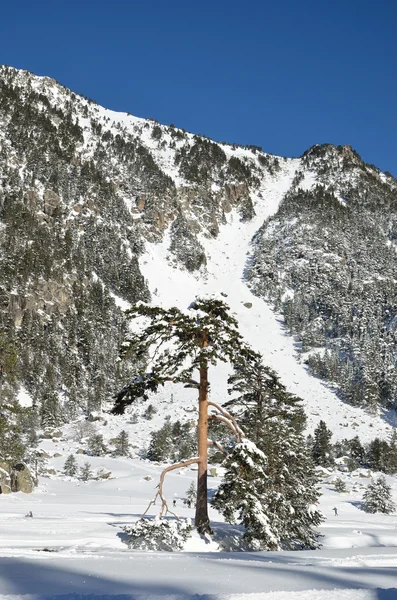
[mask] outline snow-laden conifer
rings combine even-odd
[[[258,359],[248,365],[237,364],[233,376],[229,379],[230,393],[237,396],[227,403],[238,417],[247,437],[253,440],[254,444],[243,441],[225,461],[227,469],[224,482],[214,498],[214,503],[227,519],[233,521],[233,511],[240,511],[240,520],[247,528],[245,539],[254,548],[274,549],[279,548],[315,547],[317,543],[316,527],[322,522],[322,514],[315,508],[320,494],[317,485],[317,479],[312,461],[308,453],[303,436],[305,417],[299,398],[288,393],[276,374]],[[238,473],[252,482],[250,486],[234,485]],[[264,525],[264,529],[251,525],[251,521]],[[232,497],[231,507],[227,508],[229,491]],[[221,508],[221,497],[226,509]]]
[[[192,529],[192,524],[190,519],[175,519],[171,520],[165,519],[140,519],[131,526],[124,527],[124,531],[128,537],[128,544],[130,548],[144,550],[157,550],[170,552],[183,550],[184,544],[187,540]]]
[[[373,513],[379,512],[387,514],[393,512],[396,508],[396,506],[392,499],[391,492],[391,487],[388,485],[384,476],[381,476],[369,485],[363,496],[364,506],[366,512]]]
[[[278,534],[280,526],[276,508],[278,498],[267,496],[266,492],[270,489],[266,472],[267,466],[267,461],[263,452],[258,449],[254,443],[244,439],[236,445],[234,450],[227,458],[224,463],[226,472],[222,482],[215,494],[212,501],[213,506],[221,512],[228,523],[235,523],[237,518],[245,527],[244,539],[248,547],[255,550],[277,550],[280,546],[280,538]]]
[[[75,455],[70,454],[67,458],[64,465],[64,471],[65,475],[73,477],[77,474],[78,470],[78,467],[77,462],[74,456]]]

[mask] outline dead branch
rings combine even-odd
[[[141,521],[147,513],[150,507],[155,504],[157,498],[159,497],[161,501],[161,508],[159,516],[161,518],[168,513],[169,513],[179,519],[179,517],[173,512],[169,510],[167,502],[163,495],[163,486],[165,475],[169,472],[178,468],[183,468],[195,463],[197,464],[199,461],[199,457],[196,457],[171,465],[165,468],[162,472],[160,476],[160,480],[157,486],[158,490],[153,499],[149,503],[146,509],[141,516]]]
[[[208,442],[207,442],[209,447],[211,446],[215,447],[226,456],[228,456],[228,454],[225,449],[224,449],[220,443],[213,440],[208,440]]]
[[[243,432],[239,426],[235,418],[231,414],[216,403],[212,401],[208,401],[208,406],[212,406],[218,410],[223,416],[232,422],[235,428],[239,435],[238,436],[240,439],[237,441],[241,441],[241,438],[245,437]]]
[[[241,441],[241,437],[238,430],[235,427],[231,421],[224,417],[220,415],[214,414],[212,414],[207,418],[221,421],[226,424],[226,426],[230,428],[235,436],[237,442]]]

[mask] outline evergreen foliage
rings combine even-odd
[[[3,398],[0,402],[0,457],[10,465],[23,460],[26,452],[26,435],[24,435],[24,426],[26,422],[25,414],[32,411],[21,408],[19,404],[16,400],[7,397],[3,393]]]
[[[243,539],[249,549],[258,550],[279,550],[280,548],[317,547],[317,535],[313,528],[321,524],[322,516],[314,507],[319,495],[315,487],[301,481],[294,490],[290,489],[286,495],[286,485],[283,490],[273,483],[268,467],[266,455],[252,442],[243,439],[225,461],[226,472],[224,478],[213,498],[212,503],[223,515],[227,522],[234,523],[237,511],[239,521],[246,527]],[[281,479],[286,478],[285,470]]]
[[[229,392],[235,396],[227,405],[232,407],[250,441],[243,439],[224,462],[227,470],[224,480],[212,501],[229,522],[234,522],[235,511],[239,511],[239,519],[245,527],[244,541],[254,549],[278,549],[282,547],[316,547],[316,533],[314,529],[322,520],[322,516],[315,508],[319,495],[314,467],[305,446],[303,434],[305,418],[300,399],[287,392],[274,371],[267,367],[259,359],[247,365],[240,363],[236,365],[234,374],[229,378]]]
[[[190,519],[165,520],[158,520],[140,519],[131,526],[124,527],[124,531],[128,536],[128,544],[130,548],[148,551],[166,551],[170,552],[183,550],[184,544],[187,540],[192,529],[192,525]]]
[[[363,496],[364,506],[365,510],[370,513],[374,513],[379,512],[389,514],[395,510],[396,506],[392,499],[391,492],[391,487],[388,485],[384,476],[381,476],[368,486]]]
[[[197,492],[196,487],[194,482],[192,481],[189,486],[186,492],[186,498],[189,502],[194,503],[196,496]]]
[[[215,365],[219,362],[248,363],[257,360],[258,356],[243,340],[238,330],[238,322],[230,315],[229,308],[223,301],[215,299],[208,300],[198,299],[189,306],[189,311],[182,311],[174,307],[168,310],[143,304],[137,305],[127,313],[131,318],[146,317],[147,325],[138,333],[126,341],[123,351],[124,356],[133,356],[138,360],[145,356],[151,356],[151,352],[155,351],[155,359],[152,363],[152,370],[148,373],[138,373],[117,395],[113,413],[122,414],[127,406],[139,398],[147,400],[149,395],[167,382],[179,383],[198,390],[199,417],[198,424],[198,457],[192,457],[189,461],[198,463],[198,480],[195,525],[200,533],[210,533],[207,505],[208,418],[209,395],[208,370],[210,365]],[[199,383],[193,378],[199,374]],[[156,451],[152,444],[149,452]],[[236,436],[241,433],[236,428]]]
[[[75,455],[70,454],[67,458],[65,462],[63,472],[64,470],[65,475],[72,477],[76,476],[78,471],[78,467],[77,462],[74,456]]]
[[[143,416],[144,416],[144,418],[148,420],[152,420],[154,415],[157,413],[157,409],[151,404],[149,404],[146,409]]]
[[[348,402],[376,411],[377,406],[394,407],[397,401],[396,356],[396,315],[397,297],[394,283],[397,261],[394,245],[397,221],[397,186],[395,180],[382,176],[377,168],[365,164],[350,147],[314,146],[302,158],[302,171],[298,172],[276,215],[270,218],[255,235],[252,260],[246,274],[254,292],[273,301],[276,307],[282,310],[289,329],[301,339],[307,362],[315,375],[333,382]],[[309,191],[298,187],[308,168],[315,174],[318,185]]]
[[[128,433],[124,430],[122,430],[119,435],[115,438],[114,442],[115,450],[115,454],[118,456],[128,456],[129,454],[130,443],[129,442],[129,437]]]
[[[326,467],[330,467],[334,465],[334,459],[332,451],[332,445],[330,442],[332,436],[332,432],[328,429],[326,423],[320,419],[320,421],[314,432],[314,440],[312,450],[312,454],[315,465],[320,465]]]
[[[81,467],[80,472],[80,477],[82,481],[86,482],[91,479],[92,479],[93,475],[92,468],[91,470],[91,465],[89,462],[85,462],[83,466]]]
[[[90,453],[94,456],[101,456],[106,453],[107,449],[102,434],[92,434],[88,440],[88,449]]]
[[[206,262],[206,258],[204,249],[194,234],[193,225],[190,226],[183,214],[180,214],[173,222],[170,228],[171,241],[170,250],[175,256],[178,261],[190,272],[200,269],[201,266],[205,266]]]
[[[340,493],[344,493],[348,491],[347,490],[346,483],[339,477],[337,477],[333,482],[334,487],[336,491]]]
[[[161,462],[169,460],[176,462],[186,459],[193,455],[197,452],[197,436],[196,432],[192,432],[192,425],[188,423],[182,423],[178,420],[172,424],[168,418],[163,427],[159,430],[151,432],[151,439],[146,456],[149,460]]]

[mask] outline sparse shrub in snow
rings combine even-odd
[[[191,519],[168,520],[160,519],[151,520],[147,519],[140,519],[132,525],[124,528],[125,533],[129,536],[128,544],[130,548],[144,550],[175,551],[181,551],[192,530]]]
[[[335,479],[333,483],[335,490],[340,493],[344,493],[348,491],[347,490],[346,483],[339,477]]]
[[[96,426],[92,423],[87,421],[83,421],[76,424],[74,430],[74,437],[75,441],[80,442],[85,438],[94,435],[96,432]]]
[[[131,412],[130,422],[131,424],[135,424],[138,423],[138,417],[136,413],[134,411],[132,414]]]
[[[396,508],[396,506],[392,500],[391,491],[391,487],[388,485],[384,476],[380,476],[376,481],[369,485],[363,496],[364,506],[365,512],[374,513],[379,512],[387,514],[393,512]]]
[[[77,473],[78,471],[78,467],[77,462],[74,456],[72,455],[73,454],[69,455],[65,462],[64,467],[64,474],[68,476],[74,477]]]
[[[86,462],[80,470],[80,477],[83,481],[87,481],[93,478],[93,473],[91,469],[91,464],[87,462]]]
[[[143,415],[145,419],[149,420],[153,419],[153,416],[157,413],[157,409],[151,404],[149,404],[146,409]]]

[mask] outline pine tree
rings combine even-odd
[[[314,441],[312,451],[313,459],[316,465],[320,465],[326,467],[334,466],[334,460],[332,452],[332,446],[330,442],[332,436],[332,432],[327,427],[325,422],[321,420],[314,432]]]
[[[88,449],[91,454],[95,456],[101,456],[106,452],[106,448],[102,434],[94,434],[89,437],[88,442]]]
[[[26,451],[26,445],[23,438],[22,420],[23,410],[17,401],[8,397],[3,389],[3,398],[0,402],[0,457],[10,464],[22,461]]]
[[[152,420],[154,415],[157,413],[157,409],[151,404],[149,404],[146,409],[143,416],[144,416],[144,418],[148,420]]]
[[[258,361],[247,366],[238,365],[233,376],[229,378],[229,392],[239,395],[228,403],[238,416],[247,435],[255,444],[244,439],[236,446],[238,454],[234,450],[224,463],[229,466],[221,496],[216,493],[214,502],[218,507],[223,502],[235,507],[222,511],[226,519],[231,519],[231,511],[237,510],[235,501],[228,497],[228,491],[243,501],[244,512],[239,507],[241,520],[248,528],[245,538],[252,545],[269,549],[277,547],[315,547],[316,534],[313,528],[321,522],[322,516],[314,507],[318,500],[319,494],[314,467],[305,444],[303,433],[305,418],[300,399],[288,393],[275,373]],[[249,515],[250,510],[260,511],[260,522],[266,523],[266,534],[250,523],[250,519],[257,521],[257,515]],[[244,486],[236,474],[236,468],[250,483]],[[244,497],[250,493],[250,501],[245,503]],[[241,461],[240,467],[235,466]],[[254,460],[255,468],[251,465]],[[258,539],[254,542],[255,534]]]
[[[186,492],[186,498],[189,502],[193,503],[195,500],[197,492],[196,487],[194,481],[192,481],[189,486]]]
[[[18,357],[15,345],[11,339],[4,333],[0,332],[0,403],[2,398],[2,392],[3,386],[6,382],[11,383],[17,378],[18,372]]]
[[[340,493],[344,493],[347,492],[346,483],[339,477],[333,481],[333,482],[335,490]]]
[[[364,506],[365,510],[370,513],[374,513],[379,512],[389,514],[395,510],[396,506],[392,500],[391,491],[391,487],[388,485],[384,476],[381,476],[368,486],[363,496]]]
[[[212,504],[224,517],[227,522],[236,523],[236,511],[240,522],[245,526],[244,538],[248,547],[255,550],[278,550],[280,546],[280,539],[278,532],[281,526],[277,509],[277,497],[270,497],[267,493],[268,489],[266,485],[268,478],[266,472],[267,462],[264,453],[259,450],[254,443],[244,440],[235,446],[234,451],[226,459],[223,464],[226,470],[223,480],[212,500]]]
[[[80,470],[80,478],[85,482],[93,478],[93,473],[91,468],[91,464],[87,461]]]
[[[65,475],[73,477],[77,474],[78,470],[77,462],[74,456],[72,454],[70,455],[69,455],[65,462],[64,467],[64,471]]]
[[[229,377],[228,384],[229,384],[228,393],[237,396],[224,405],[228,407],[233,407],[249,438],[263,449],[261,445],[269,434],[266,430],[267,422],[272,429],[272,423],[281,419],[297,430],[301,431],[306,420],[301,404],[301,400],[288,392],[277,375],[270,367],[264,365],[259,358],[247,364],[243,362],[235,365],[233,375]]]
[[[363,466],[365,463],[365,451],[358,436],[355,437],[348,441],[349,453],[351,458],[355,460],[359,464],[357,465]]]
[[[164,461],[170,458],[172,450],[172,428],[168,419],[163,427],[156,431],[151,432],[151,439],[146,456],[149,460],[160,462]]]
[[[389,452],[389,446],[386,440],[381,440],[380,438],[376,438],[369,444],[367,453],[368,461],[370,468],[376,471],[386,472]]]
[[[216,418],[227,421],[238,437],[242,434],[223,409],[209,399],[208,371],[210,366],[222,362],[228,361],[232,363],[254,361],[258,355],[244,342],[238,330],[238,322],[229,314],[229,308],[223,301],[198,299],[190,305],[189,311],[182,311],[174,307],[168,310],[158,307],[152,307],[141,304],[136,306],[127,313],[130,318],[146,317],[148,323],[133,338],[126,341],[124,348],[124,356],[133,356],[138,360],[145,356],[153,357],[152,370],[148,373],[137,374],[118,394],[113,412],[120,415],[137,397],[147,400],[149,395],[167,382],[179,383],[197,390],[199,411],[198,426],[198,456],[187,459],[181,464],[167,467],[166,471],[186,465],[198,464],[197,494],[195,524],[198,531],[203,534],[211,531],[208,514],[207,497],[208,442],[208,407],[211,406],[216,412]],[[158,493],[162,498],[161,516],[168,509],[167,504],[162,494],[162,484]],[[193,377],[196,372],[199,377],[197,382]]]
[[[129,438],[128,433],[124,430],[122,430],[119,435],[115,438],[114,443],[116,450],[115,449],[115,454],[121,456],[128,456],[130,444],[129,443]]]
[[[393,475],[397,473],[397,430],[394,430],[392,434],[389,446],[387,464],[387,473],[391,474]]]
[[[193,434],[191,424],[187,423],[182,423],[178,420],[172,425],[173,447],[174,445],[173,458],[174,461],[180,461],[188,458],[197,452],[197,437],[194,431]]]

